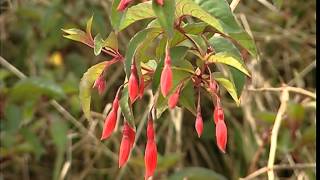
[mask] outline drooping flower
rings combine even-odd
[[[145,179],[147,179],[153,175],[157,165],[157,148],[154,136],[153,120],[151,119],[148,120],[147,131],[147,143],[145,151],[145,169],[146,167]]]
[[[122,138],[120,146],[119,155],[119,168],[123,166],[127,161],[131,151],[132,146],[134,141],[134,137],[135,135],[134,131],[129,125],[127,122],[125,122],[122,133]]]
[[[134,62],[131,66],[131,73],[129,78],[128,85],[129,97],[132,104],[136,99],[139,93],[139,84],[137,74],[137,70],[135,65]]]
[[[121,0],[117,8],[118,11],[124,11],[133,0]]]
[[[223,122],[224,118],[224,113],[222,108],[221,105],[216,105],[215,109],[214,110],[214,121],[216,125],[217,123],[217,122],[222,120]]]
[[[168,101],[169,108],[171,109],[175,108],[175,107],[177,104],[179,100],[180,92],[180,86],[170,97]]]
[[[169,50],[166,51],[165,64],[161,74],[160,85],[162,94],[166,97],[170,90],[172,86],[172,74],[171,63],[171,59],[170,55]]]
[[[163,6],[164,2],[164,0],[156,0],[156,1],[159,5]]]
[[[197,132],[199,139],[203,131],[203,121],[202,116],[200,111],[198,112],[197,113],[195,125],[195,128]]]
[[[163,6],[163,1],[165,0],[157,0],[157,3],[161,6]]]
[[[101,140],[107,139],[111,135],[114,130],[116,124],[117,118],[117,114],[119,106],[119,101],[118,92],[113,102],[112,108],[105,120],[103,129],[102,133]]]
[[[93,87],[98,89],[99,96],[100,94],[101,96],[104,91],[106,87],[106,82],[103,76],[102,75],[98,77],[95,81]]]
[[[223,120],[219,120],[217,123],[216,128],[216,138],[217,144],[220,150],[224,153],[225,153],[226,146],[227,140],[227,128],[224,121]]]

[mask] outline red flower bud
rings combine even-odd
[[[220,105],[216,105],[215,109],[214,110],[214,121],[216,125],[218,121],[222,120],[223,122],[224,118],[224,113],[222,107]]]
[[[195,125],[195,128],[197,132],[199,139],[203,131],[203,121],[202,116],[200,111],[198,112],[197,113]]]
[[[173,92],[175,93],[171,95],[168,102],[169,108],[171,109],[175,108],[175,107],[177,104],[179,100],[180,92],[179,88],[176,92]]]
[[[224,121],[223,120],[219,120],[217,123],[216,128],[216,136],[217,144],[220,150],[224,153],[225,153],[225,151],[227,140],[227,129]]]
[[[124,11],[133,0],[121,0],[117,8],[118,11]]]
[[[164,0],[156,0],[157,4],[160,4],[158,5],[163,6],[164,2]]]
[[[117,118],[117,112],[119,107],[119,103],[118,94],[117,94],[113,102],[113,105],[111,110],[105,120],[105,121],[101,138],[101,140],[106,139],[111,135],[114,130],[116,124]]]
[[[136,99],[138,95],[139,91],[139,87],[138,83],[137,72],[136,68],[134,64],[132,64],[131,67],[131,74],[129,78],[128,85],[129,96],[130,98],[131,103],[133,103]]]
[[[169,53],[169,52],[166,53],[165,64],[163,70],[162,70],[160,82],[161,89],[162,95],[166,97],[170,90],[172,86],[172,74],[171,63],[171,59]]]
[[[140,80],[139,93],[139,98],[142,98],[143,97],[144,89],[145,88],[144,85],[144,80],[142,76],[141,76]]]
[[[116,124],[117,118],[117,110],[116,112],[113,108],[108,115],[105,120],[102,134],[101,139],[102,140],[107,139],[111,135],[114,130]]]
[[[106,83],[103,76],[99,76],[95,81],[93,87],[98,89],[99,94],[101,95],[104,91],[106,87]]]
[[[145,151],[145,166],[146,170],[145,179],[147,179],[151,176],[153,175],[157,165],[157,147],[154,138],[154,136],[153,121],[151,120],[148,121],[147,130],[147,143]]]
[[[135,136],[135,132],[134,131],[129,125],[126,121],[123,128],[123,134],[120,146],[119,157],[119,168],[123,166],[127,161],[134,141]]]

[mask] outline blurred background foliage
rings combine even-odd
[[[111,27],[108,17],[111,5],[111,0],[90,0],[86,1],[70,0],[0,0],[0,30],[1,56],[29,78],[21,80],[11,71],[1,65],[0,74],[0,138],[1,142],[0,153],[0,179],[142,179],[144,172],[145,127],[141,126],[142,130],[127,167],[123,169],[117,168],[117,157],[121,135],[119,125],[115,134],[107,141],[99,142],[104,118],[110,108],[110,103],[124,77],[123,67],[119,64],[111,66],[107,78],[107,90],[101,98],[94,89],[92,107],[94,117],[93,121],[88,122],[84,117],[80,107],[78,95],[78,85],[83,73],[92,65],[111,57],[94,56],[93,50],[86,46],[63,38],[61,28],[83,28],[88,18],[94,14],[93,31],[105,37],[109,34]],[[223,103],[228,129],[227,154],[220,153],[215,144],[215,130],[212,117],[213,104],[208,100],[203,99],[203,116],[205,123],[203,135],[199,140],[194,129],[194,116],[187,111],[175,110],[183,113],[181,128],[177,124],[174,114],[167,112],[161,118],[156,120],[157,139],[159,155],[158,167],[154,179],[182,179],[185,175],[192,179],[236,179],[246,176],[267,164],[270,145],[270,134],[280,103],[279,92],[259,91],[252,91],[252,88],[267,87],[280,87],[284,83],[314,92],[315,88],[316,25],[315,0],[305,1],[277,1],[276,6],[265,0],[242,0],[235,11],[239,21],[254,36],[259,52],[258,59],[247,58],[246,62],[252,74],[242,95],[240,108],[234,104],[228,94],[224,93]],[[315,163],[315,130],[315,115],[316,109],[315,100],[298,93],[290,93],[290,99],[279,134],[275,164]],[[315,179],[315,168],[297,169],[288,169],[276,170],[277,177],[288,179]],[[124,52],[129,41],[136,31],[144,27],[144,23],[136,23],[120,34],[120,51]],[[150,99],[146,95],[142,102],[138,102],[134,110],[137,115],[136,123],[144,122],[145,107]],[[59,109],[51,99],[57,100],[65,109]],[[266,180],[266,173],[257,178]],[[283,5],[277,10],[279,4]]]

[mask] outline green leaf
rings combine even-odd
[[[229,53],[222,52],[220,53],[214,54],[208,57],[207,61],[214,63],[220,63],[228,65],[233,67],[237,69],[245,74],[250,77],[250,75],[246,67],[245,66],[244,62],[243,62],[239,59],[233,56]]]
[[[91,16],[91,18],[87,21],[86,28],[86,33],[90,36],[88,37],[92,37],[91,30],[92,32],[92,28],[93,16]]]
[[[51,125],[50,127],[50,131],[51,133],[52,139],[58,150],[58,151],[63,152],[65,150],[67,141],[67,132],[68,128],[67,123],[61,120],[54,120]]]
[[[111,12],[110,21],[113,28],[116,32],[120,31],[119,28],[120,25],[122,21],[123,17],[126,13],[127,10],[126,10],[123,12],[119,12],[117,9],[118,6],[121,0],[113,0],[112,6],[111,8]]]
[[[220,32],[223,32],[223,28],[221,23],[219,22],[217,18],[212,16],[204,10],[192,0],[177,0],[176,7],[176,17],[180,17],[184,15],[187,15],[192,16],[201,20],[204,22],[205,22]]]
[[[13,132],[13,133],[17,131],[19,129],[21,121],[22,121],[22,117],[21,110],[18,106],[15,105],[10,103],[5,108],[4,115],[5,121],[1,122],[1,129],[1,131],[3,127],[3,131],[4,130],[10,133]]]
[[[112,51],[117,51],[118,49],[118,40],[116,35],[115,32],[111,32],[106,40],[104,40],[103,47],[104,47]]]
[[[165,2],[162,6],[157,3],[156,0],[153,0],[152,3],[152,7],[154,11],[154,12],[157,16],[158,20],[160,24],[165,30],[170,38],[173,34],[175,15],[175,0],[165,1]]]
[[[79,96],[82,108],[83,111],[85,116],[87,119],[91,119],[90,109],[91,97],[91,90],[93,85],[95,81],[100,75],[103,71],[103,70],[115,62],[117,61],[112,60],[114,61],[105,61],[95,65],[89,68],[86,73],[85,72],[83,76],[81,79],[79,89]]]
[[[120,105],[121,111],[125,119],[131,126],[131,127],[135,128],[135,123],[133,114],[132,109],[132,108],[129,102],[129,98],[128,87],[126,86],[122,91],[122,93],[120,101]]]
[[[216,81],[225,88],[234,100],[239,107],[240,103],[240,99],[239,101],[235,86],[234,85],[231,81],[223,77],[221,73],[213,73],[213,76]]]
[[[130,40],[125,57],[124,65],[125,67],[125,72],[128,79],[129,79],[131,71],[130,68],[133,61],[134,56],[136,51],[138,47],[148,35],[150,33],[160,32],[160,29],[158,28],[147,28],[149,29],[145,29],[139,32]],[[137,59],[137,65],[139,65],[139,59]],[[140,72],[139,68],[138,71],[139,72]]]
[[[123,17],[121,23],[119,27],[119,31],[123,30],[124,29],[133,23],[138,21],[141,20],[151,18],[155,18],[155,15],[152,9],[151,2],[147,1],[147,2],[137,4],[137,5],[129,7]]]
[[[104,41],[101,36],[100,34],[97,34],[94,39],[94,53],[96,56],[100,54],[103,47]]]
[[[240,45],[246,49],[254,56],[256,56],[256,48],[254,42],[251,38],[237,23],[229,7],[228,3],[224,0],[213,0],[209,1],[203,0],[198,0],[195,2],[191,0],[177,0],[176,11],[176,15],[179,17],[183,15],[189,15],[197,18],[208,24],[214,28],[221,33],[226,35],[231,38],[237,41]],[[200,6],[197,4],[199,2]],[[204,11],[207,10],[208,12]]]
[[[60,29],[64,32],[68,34],[64,35],[63,36],[63,37],[76,41],[81,42],[88,45],[91,44],[91,41],[89,37],[86,32],[83,31],[79,29],[73,28],[69,29]]]
[[[21,134],[28,143],[30,144],[35,155],[37,160],[45,153],[45,150],[41,143],[39,138],[33,132],[27,128],[24,128],[20,130]]]
[[[241,61],[243,61],[243,60],[239,51],[231,41],[227,39],[222,37],[213,37],[209,39],[210,44],[212,45],[216,53],[224,52],[229,53]],[[246,75],[237,69],[230,66],[231,67],[229,67],[232,78],[232,80],[236,87],[238,96],[240,97],[241,94],[245,83],[246,77]]]
[[[201,22],[199,23],[185,24],[187,25],[183,26],[184,33],[185,32],[190,35],[190,34],[195,35],[202,33],[208,25],[205,23]],[[182,42],[186,39],[187,39],[183,34],[178,31],[175,30],[173,38],[171,42],[170,43],[171,47],[175,46]]]
[[[51,81],[46,79],[35,77],[30,77],[32,78],[28,78],[21,80],[17,83],[15,85],[11,90],[10,93],[10,99],[14,101],[19,100],[32,100],[37,98],[42,95],[46,96],[50,98],[59,99],[65,97],[64,91],[63,91],[61,87],[54,82]]]
[[[179,102],[182,106],[189,110],[189,111],[195,115],[196,115],[195,96],[194,88],[193,85],[192,81],[189,80],[185,85],[180,95]]]
[[[219,174],[212,170],[204,168],[198,167],[187,167],[175,173],[167,178],[170,180],[180,180],[184,179],[193,180],[209,180],[207,179],[214,180],[226,180],[226,178],[220,174]]]

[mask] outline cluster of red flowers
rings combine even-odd
[[[195,88],[197,88],[198,92],[197,108],[195,124],[195,129],[199,138],[203,131],[203,120],[201,112],[200,93],[200,86],[206,86],[203,84],[206,84],[210,92],[215,99],[215,107],[213,112],[214,122],[216,126],[216,137],[218,148],[223,152],[225,152],[227,140],[227,129],[224,120],[224,114],[218,93],[219,91],[219,87],[215,80],[212,79],[212,75],[209,67],[205,66],[209,69],[210,77],[209,82],[203,75],[200,69],[198,68],[195,74],[192,78]],[[146,170],[145,175],[145,179],[147,179],[153,175],[157,165],[157,146],[155,140],[155,131],[153,125],[153,120],[151,110],[148,118],[146,136],[147,134],[147,142],[145,152],[145,166]],[[119,153],[119,168],[123,166],[127,162],[135,141],[135,131],[125,119],[122,131],[122,138]],[[130,68],[131,72],[127,83],[130,102],[131,106],[138,98],[142,98],[145,87],[145,83],[142,74],[139,80],[135,59],[133,61]],[[173,74],[171,65],[170,48],[166,46],[166,50],[164,64],[161,74],[160,81],[160,90],[163,96],[167,97],[172,90],[173,82]],[[119,107],[120,92],[123,86],[121,86],[118,90],[112,104],[112,108],[105,120],[101,140],[109,138],[114,130],[117,120],[118,109]],[[168,106],[171,110],[176,107],[179,101],[180,94],[184,86],[184,81],[183,79],[168,99]],[[104,78],[104,71],[96,80],[93,87],[98,89],[99,95],[104,92],[106,85]],[[121,0],[117,9],[120,11],[124,11],[133,0]],[[162,6],[164,2],[163,0],[156,0],[157,3]]]
[[[211,71],[210,73],[209,88],[216,101],[213,115],[216,128],[216,138],[219,149],[223,152],[225,151],[227,140],[227,129],[224,120],[224,113],[220,101],[218,84],[211,78]],[[147,142],[145,152],[145,164],[146,170],[145,177],[146,179],[153,175],[157,164],[157,148],[155,140],[155,132],[153,126],[153,121],[150,110],[150,113],[147,125]],[[127,161],[133,146],[135,139],[135,130],[125,120],[122,132],[122,137],[119,154],[119,167],[122,167]],[[131,73],[127,84],[128,88],[129,98],[132,105],[137,99],[142,97],[145,88],[143,75],[139,81],[135,61],[132,62],[131,69]],[[160,89],[163,96],[166,98],[172,89],[173,83],[173,76],[171,64],[171,60],[169,48],[166,48],[166,53],[164,62],[164,66],[161,73],[160,82]],[[118,90],[112,104],[112,108],[105,120],[101,140],[109,138],[113,131],[114,131],[117,119],[121,86]],[[203,121],[201,113],[200,98],[200,89],[198,92],[197,108],[195,128],[199,138],[201,136],[203,129]],[[177,87],[176,89],[168,99],[168,106],[171,110],[176,107],[178,103],[180,94],[183,88],[183,80]],[[101,94],[105,89],[105,81],[102,74],[95,81],[94,85]],[[197,78],[202,78],[201,74],[194,77],[194,82],[196,88],[202,85]]]

